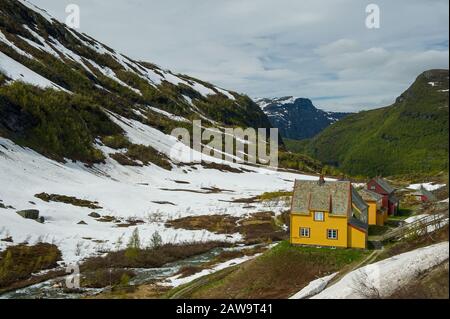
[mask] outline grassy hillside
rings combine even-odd
[[[402,94],[393,105],[369,111],[365,111],[349,116],[326,129],[316,137],[305,147],[308,154],[326,164],[337,166],[340,170],[353,175],[394,175],[410,173],[435,173],[441,171],[448,171],[448,159],[449,145],[448,134],[449,130],[448,117],[448,70],[431,70],[421,74],[409,89]]]
[[[228,299],[241,298],[245,299],[260,298],[287,298],[302,289],[311,281],[355,264],[361,261],[370,252],[362,250],[321,248],[292,246],[285,240],[258,258],[234,268],[229,268],[206,277],[206,284],[199,285],[196,289],[186,289],[187,293],[179,295],[181,291],[190,286],[196,286],[195,281],[184,286],[178,287],[169,292],[165,297],[192,298]]]

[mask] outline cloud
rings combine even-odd
[[[381,29],[370,29],[365,28],[365,2],[357,0],[325,0],[321,1],[305,0],[233,0],[221,1],[199,0],[127,0],[31,0],[64,21],[65,6],[70,3],[79,4],[81,9],[81,30],[133,58],[152,62],[177,72],[189,74],[214,83],[222,87],[246,93],[254,97],[291,95],[310,97],[316,105],[328,110],[353,111],[387,105],[408,87],[419,73],[430,68],[448,68],[448,0],[400,0],[396,1],[378,0],[381,12]]]

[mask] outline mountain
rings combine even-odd
[[[392,175],[412,173],[430,173],[448,170],[449,138],[449,116],[448,103],[449,77],[448,70],[431,70],[421,73],[411,86],[396,99],[395,103],[387,107],[361,112],[347,117],[329,127],[315,137],[305,147],[308,154],[324,162],[335,166],[348,173],[356,175]]]
[[[313,137],[330,125],[350,114],[351,113],[331,112],[327,112],[316,108],[309,99],[303,98],[295,98],[290,96],[278,98],[261,98],[256,100],[256,102],[268,117],[272,125],[278,128],[281,136],[286,138],[299,140]]]
[[[104,140],[112,136],[118,138],[123,132],[108,116],[107,111],[151,125],[167,133],[179,126],[189,127],[189,122],[194,119],[203,120],[203,126],[271,127],[268,119],[255,103],[246,96],[222,89],[216,86],[186,75],[174,74],[151,63],[136,61],[119,53],[85,34],[81,34],[54,19],[41,9],[24,0],[0,0],[0,135],[11,139],[19,144],[31,147],[41,153],[59,159],[66,158],[91,162],[97,162],[105,159],[93,146],[95,139]]]
[[[154,235],[160,235],[164,243],[224,241],[241,243],[246,238],[244,233],[217,232],[207,229],[176,229],[167,222],[199,215],[239,221],[260,212],[267,212],[268,205],[257,199],[267,192],[291,191],[294,179],[318,179],[313,175],[300,174],[296,171],[275,170],[262,166],[248,165],[207,157],[209,163],[196,163],[191,155],[199,153],[170,134],[173,128],[184,128],[191,132],[193,119],[202,120],[202,128],[222,130],[227,127],[271,127],[268,118],[250,98],[189,76],[175,73],[147,62],[136,61],[119,53],[85,34],[80,34],[54,19],[44,11],[23,0],[0,0],[0,251],[20,243],[51,243],[57,246],[66,264],[109,251],[123,249],[134,230],[138,230],[144,244]],[[279,151],[279,165],[314,173],[321,170],[321,164],[306,156]],[[282,201],[269,209],[278,215],[288,209],[288,202]]]

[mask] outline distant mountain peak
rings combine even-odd
[[[301,139],[310,138],[314,136],[330,125],[351,113],[331,112],[327,112],[316,108],[310,99],[306,98],[289,96],[284,97],[266,98],[258,98],[255,101],[268,117],[272,125],[278,128],[282,137],[294,139]]]

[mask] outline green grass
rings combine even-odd
[[[287,241],[283,241],[259,257],[242,265],[219,272],[200,279],[203,283],[197,287],[198,280],[169,292],[165,297],[169,297],[183,290],[189,291],[181,298],[286,298],[302,289],[312,280],[340,270],[360,261],[371,252],[365,250],[324,248],[293,246]]]

